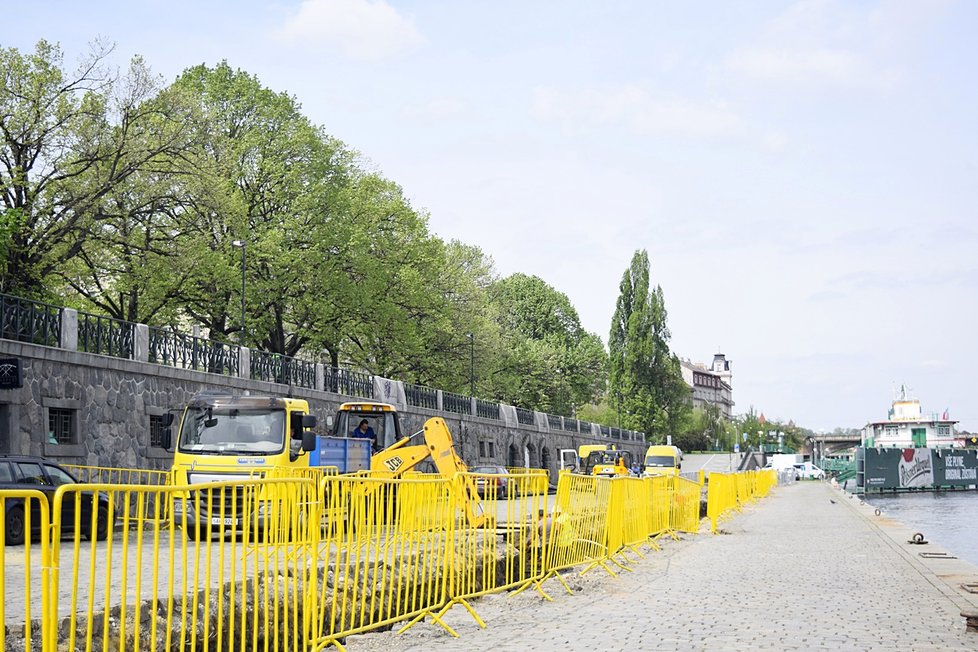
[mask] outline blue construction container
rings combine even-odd
[[[347,438],[320,436],[317,440],[316,448],[310,452],[310,466],[336,466],[340,473],[350,473],[362,470],[369,470],[371,455],[371,441],[367,439],[355,438]]]

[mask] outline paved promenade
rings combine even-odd
[[[662,552],[653,552],[633,564],[634,571],[612,578],[598,568],[584,577],[568,576],[575,593],[569,596],[554,579],[545,585],[555,602],[546,602],[535,593],[488,596],[472,603],[489,627],[482,631],[462,607],[454,607],[445,620],[462,635],[456,640],[432,623],[416,626],[400,637],[391,632],[350,637],[347,642],[349,652],[428,650],[782,650],[910,650],[921,651],[978,650],[978,634],[966,634],[961,608],[978,606],[978,595],[961,590],[961,583],[978,583],[978,568],[959,560],[921,558],[918,552],[939,552],[935,545],[909,546],[910,531],[824,482],[802,482],[776,489],[773,494],[722,524],[723,534],[688,536],[681,542],[666,541]]]

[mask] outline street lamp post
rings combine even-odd
[[[470,341],[470,396],[474,397],[475,394],[474,389],[474,334],[470,332],[466,334]]]
[[[241,289],[240,338],[240,344],[243,346],[245,342],[246,331],[245,320],[245,281],[246,259],[246,249],[247,243],[243,240],[233,240],[231,245],[241,249]]]

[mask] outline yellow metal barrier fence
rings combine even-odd
[[[615,575],[605,562],[609,557],[608,538],[609,509],[611,494],[611,479],[562,472],[558,480],[556,499],[552,515],[546,526],[548,530],[545,568],[548,576],[557,576],[559,570],[587,564],[587,571],[595,565],[602,565],[610,574]]]
[[[50,513],[47,495],[37,490],[0,490],[0,516],[3,526],[0,530],[0,650],[11,649],[8,640],[22,642],[24,650],[37,649],[45,643],[42,628],[50,609]],[[54,648],[48,646],[40,648],[46,651]],[[18,549],[12,546],[24,545]]]
[[[544,573],[544,553],[546,549],[548,502],[548,477],[542,473],[487,474],[465,473],[457,475],[454,491],[465,498],[468,486],[476,485],[483,510],[489,516],[481,527],[473,527],[469,522],[461,522],[455,530],[452,581],[449,591],[450,600],[439,615],[444,613],[455,604],[462,604],[481,627],[486,625],[467,601],[474,597],[524,585],[529,581],[541,578]]]
[[[698,482],[682,477],[672,477],[673,490],[672,499],[668,502],[670,517],[670,529],[677,532],[698,533],[700,525],[700,512],[702,488]]]
[[[168,471],[111,467],[102,467],[64,464],[63,466],[78,482],[86,484],[127,485],[164,486],[172,483],[172,473]],[[143,509],[142,513],[130,512],[130,518],[146,520],[155,517],[165,520],[169,517],[164,505],[158,511],[154,503],[157,496],[165,496],[165,494],[155,494],[141,505]],[[137,505],[134,503],[130,506],[135,510]]]
[[[500,476],[464,473],[451,477],[413,475],[409,480],[363,475],[338,476],[327,468],[222,481],[184,486],[90,483],[59,487],[48,511],[48,497],[37,491],[0,492],[0,512],[9,526],[0,535],[0,613],[4,626],[0,639],[20,634],[28,649],[115,650],[313,651],[340,645],[345,636],[407,621],[401,631],[428,617],[455,635],[442,618],[453,605],[462,604],[482,627],[486,625],[467,601],[484,593],[535,586],[545,598],[542,582],[560,571],[583,565],[582,574],[599,565],[614,576],[611,564],[628,569],[615,555],[647,543],[656,547],[655,537],[699,529],[700,486],[683,477],[609,478],[560,473],[556,496],[548,496],[548,476],[535,472],[506,474],[505,497]],[[741,504],[766,494],[777,480],[773,473],[751,473],[710,475],[708,513],[714,533],[717,521]],[[10,515],[25,514],[25,528],[35,530],[41,546],[28,542],[22,551],[10,547]]]
[[[710,473],[708,487],[708,517],[711,522],[711,532],[716,533],[718,521],[728,516],[733,510],[739,510],[741,506],[768,494],[770,490],[777,482],[777,474],[772,470],[763,470],[734,473]]]
[[[450,547],[455,531],[458,511],[452,481],[440,478],[414,479],[396,479],[362,476],[325,477],[321,486],[325,503],[318,557],[323,578],[316,602],[317,622],[323,624],[312,649],[319,650],[331,646],[343,649],[339,641],[346,636],[413,618],[408,626],[429,615],[453,633],[434,613],[446,604],[454,561]]]
[[[180,487],[78,484],[61,486],[54,496],[52,531],[64,535],[52,538],[52,583],[56,593],[44,620],[45,644],[72,650],[303,650],[318,633],[318,626],[303,607],[317,582],[316,547],[308,542],[318,536],[318,527],[310,528],[310,518],[317,518],[317,487],[309,480],[246,480]],[[180,517],[164,523],[159,513],[164,508]],[[146,513],[146,504],[155,506],[148,520],[129,516]]]
[[[657,475],[643,479],[643,485],[648,496],[650,517],[648,534],[652,538],[653,542],[661,536],[670,534],[675,530],[671,507],[673,501],[674,491],[673,476]]]

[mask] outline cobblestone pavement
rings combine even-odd
[[[978,650],[978,634],[966,634],[961,609],[975,604],[973,597],[957,588],[961,581],[978,582],[978,568],[956,560],[924,560],[916,553],[925,546],[909,546],[910,531],[823,482],[805,482],[783,487],[722,525],[722,534],[687,536],[680,542],[666,541],[661,552],[650,552],[641,560],[631,553],[633,571],[612,578],[598,568],[581,578],[576,573],[566,576],[575,591],[569,596],[555,579],[545,585],[554,602],[547,602],[534,592],[488,596],[471,603],[488,626],[481,630],[461,605],[454,607],[445,619],[461,636],[457,640],[429,621],[399,635],[389,632],[348,637],[349,652],[444,650],[908,650],[925,651]]]

